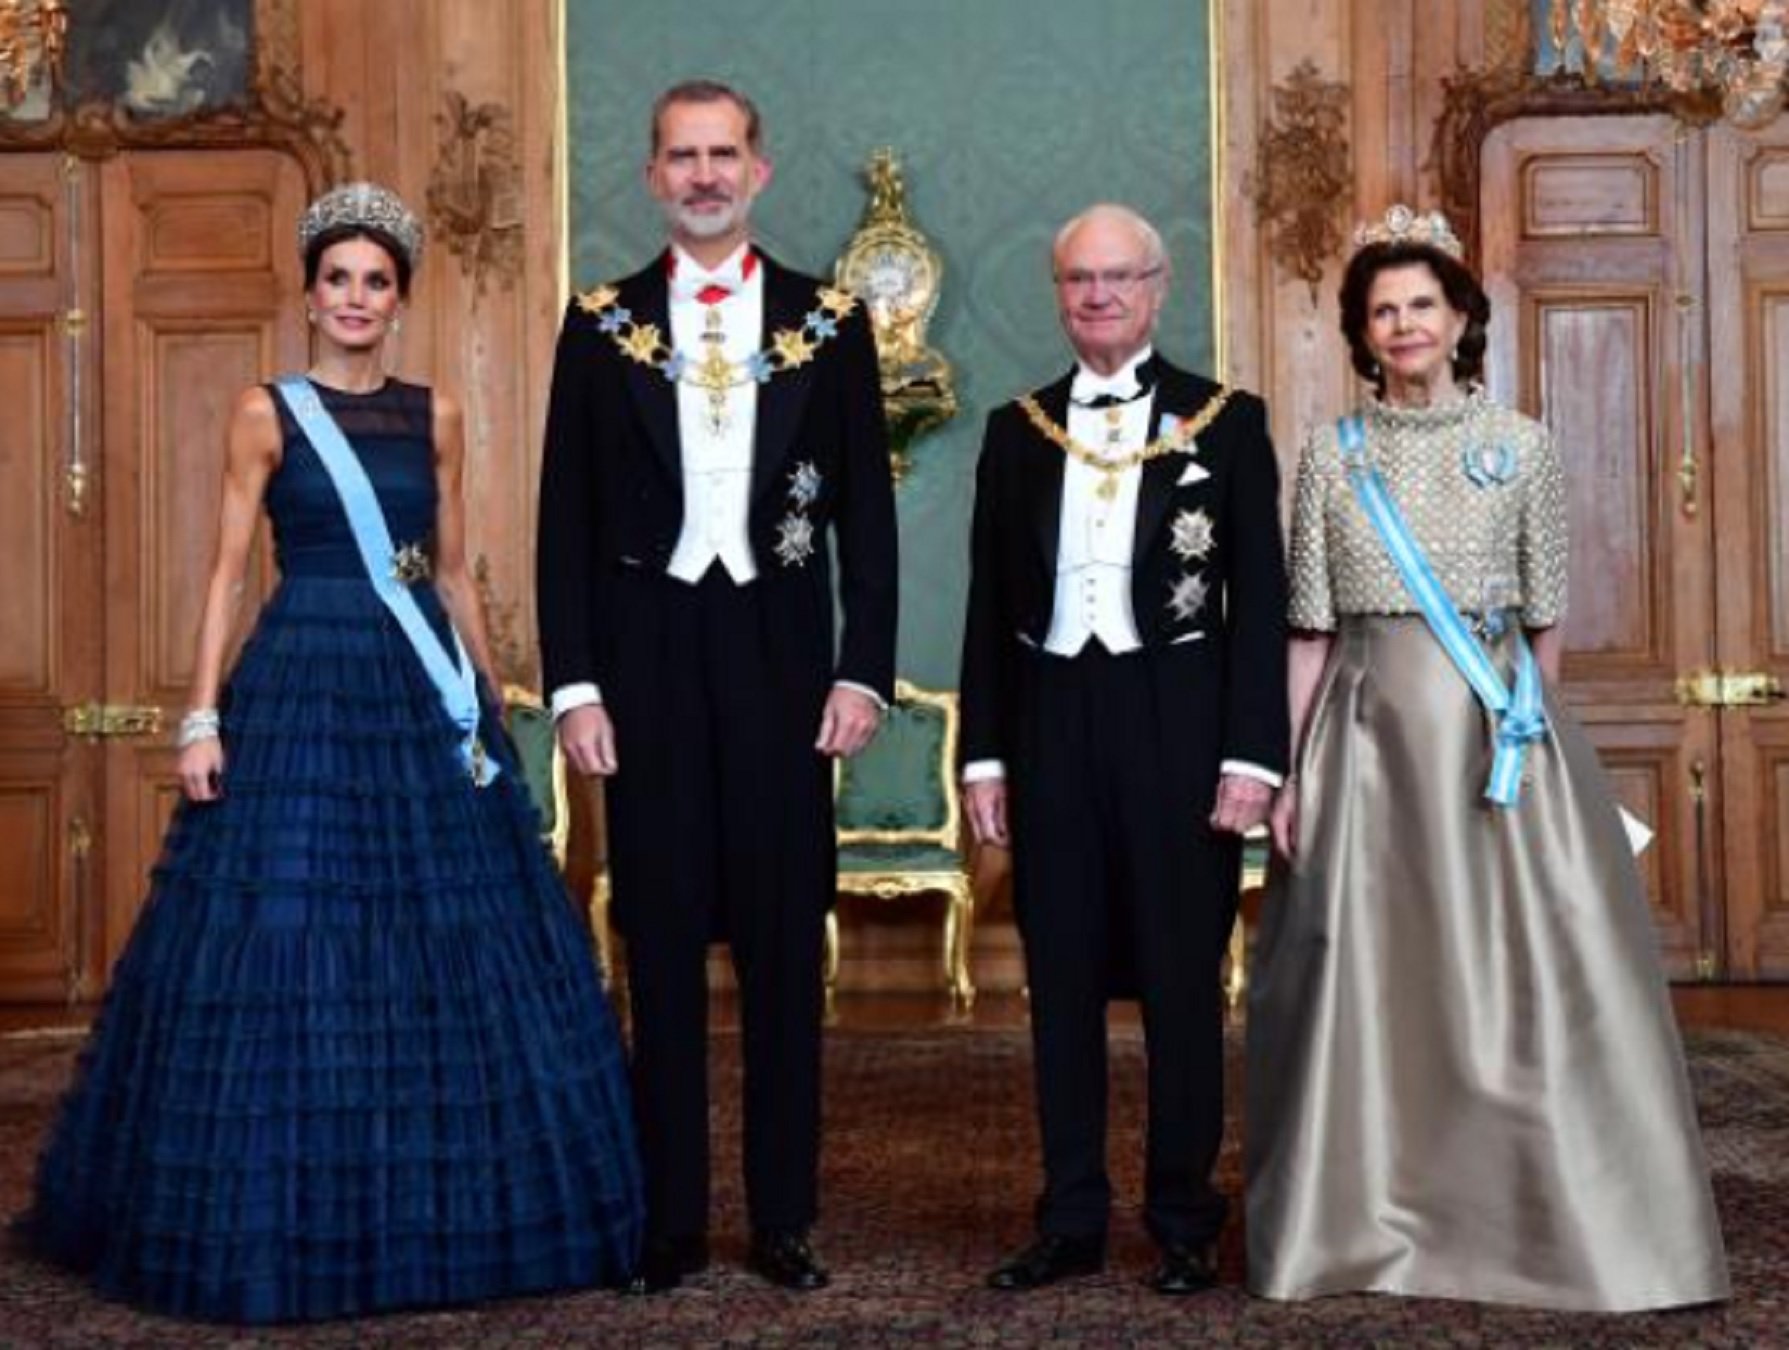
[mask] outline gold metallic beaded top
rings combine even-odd
[[[1558,453],[1545,426],[1476,392],[1435,408],[1401,408],[1374,401],[1362,408],[1367,457],[1379,471],[1443,587],[1462,612],[1516,609],[1526,627],[1548,627],[1564,617],[1567,586],[1567,528],[1565,483]],[[1349,614],[1408,615],[1418,611],[1382,541],[1361,508],[1345,473],[1334,423],[1324,423],[1308,436],[1298,464],[1290,536],[1291,624],[1300,629],[1330,632]]]

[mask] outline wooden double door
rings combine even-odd
[[[93,998],[132,927],[177,789],[168,734],[186,705],[197,620],[213,550],[225,428],[239,390],[273,372],[301,367],[307,355],[300,273],[291,230],[306,197],[298,162],[275,151],[130,151],[96,163],[57,153],[0,153],[0,731],[0,1002]],[[263,548],[244,605],[263,595],[271,571]]]
[[[1789,118],[1762,132],[1688,127],[1664,115],[1515,120],[1495,130],[1484,147],[1481,210],[1483,268],[1493,300],[1491,391],[1548,421],[1559,441],[1570,480],[1573,582],[1565,668],[1567,692],[1630,808],[1658,831],[1642,860],[1667,961],[1677,978],[1789,979],[1789,662]]]

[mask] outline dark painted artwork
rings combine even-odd
[[[255,0],[68,0],[69,24],[63,102],[70,106],[93,100],[118,103],[138,117],[171,117],[244,103],[248,97],[253,58]]]

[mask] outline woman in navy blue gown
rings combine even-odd
[[[230,423],[218,553],[201,621],[193,705],[179,732],[183,792],[141,915],[40,1163],[35,1200],[21,1227],[37,1251],[92,1275],[103,1293],[172,1315],[245,1323],[325,1318],[626,1280],[637,1258],[643,1200],[622,1049],[584,929],[539,838],[537,819],[492,702],[488,648],[464,553],[462,418],[448,398],[384,376],[381,350],[402,309],[422,241],[418,222],[389,191],[356,183],[320,197],[299,225],[317,360],[303,382],[245,391]],[[387,531],[412,629],[376,585],[315,422],[299,423],[306,390],[339,428]],[[271,518],[282,576],[220,697],[221,669],[261,509]],[[429,641],[465,679],[457,722],[448,686],[421,658]]]

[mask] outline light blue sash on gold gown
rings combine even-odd
[[[1543,738],[1547,729],[1538,664],[1519,625],[1514,627],[1516,669],[1513,692],[1504,682],[1484,649],[1474,637],[1435,574],[1377,470],[1367,459],[1364,424],[1358,413],[1339,420],[1338,429],[1341,452],[1347,475],[1362,509],[1380,537],[1403,582],[1435,638],[1488,712],[1493,724],[1494,760],[1484,797],[1502,807],[1518,803],[1528,745]]]

